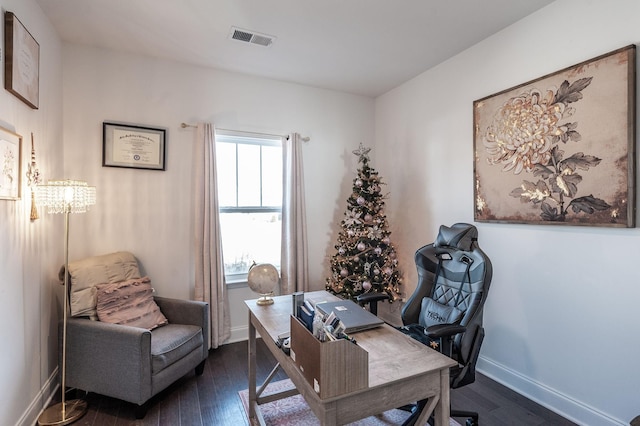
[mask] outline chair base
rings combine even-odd
[[[456,418],[467,418],[465,426],[478,426],[479,422],[479,416],[477,412],[466,411],[456,410],[452,410],[450,416]]]
[[[417,419],[426,405],[427,400],[423,400],[413,404],[407,405],[397,408],[401,410],[411,412],[411,414],[401,426],[414,426]],[[450,417],[455,418],[467,418],[465,426],[479,426],[479,416],[477,412],[457,410],[450,410]],[[429,420],[429,425],[433,425],[433,415]]]

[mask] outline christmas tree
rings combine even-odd
[[[326,290],[345,299],[355,299],[358,295],[369,292],[386,293],[391,301],[399,299],[401,281],[395,249],[391,242],[387,219],[384,213],[384,196],[381,188],[383,184],[376,170],[370,167],[368,155],[370,148],[364,148],[361,143],[359,149],[352,152],[358,156],[361,165],[353,182],[353,191],[347,200],[347,207],[335,247],[338,252],[330,258],[331,276],[326,282]]]

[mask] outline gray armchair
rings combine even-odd
[[[141,418],[145,416],[148,400],[194,368],[197,375],[202,374],[209,347],[209,309],[207,303],[158,297],[152,298],[169,323],[151,330],[141,328],[92,320],[97,316],[78,307],[82,305],[91,306],[91,297],[95,298],[96,291],[85,281],[111,283],[139,277],[137,262],[131,253],[120,252],[70,263],[72,316],[80,311],[84,316],[69,318],[67,326],[66,383],[69,387],[113,397],[136,404],[136,417]],[[79,299],[77,293],[84,293]]]

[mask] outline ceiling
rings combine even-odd
[[[36,0],[57,31],[63,41],[173,60],[186,63],[374,97],[380,95],[442,62],[548,4],[554,0],[245,0]],[[229,38],[233,27],[275,37],[269,47]]]

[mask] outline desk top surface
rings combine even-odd
[[[405,335],[387,324],[377,328],[353,334],[359,345],[369,353],[369,386],[373,387],[411,376],[431,373],[456,365],[455,361]],[[256,319],[259,324],[255,324],[263,338],[267,338],[265,331],[274,342],[281,334],[289,332],[290,322],[290,317],[292,313],[292,295],[274,296],[274,304],[263,306],[256,305],[255,300],[250,300],[245,302],[251,313],[252,317]],[[305,300],[311,300],[314,304],[318,302],[340,300],[336,296],[324,291],[305,292]]]

